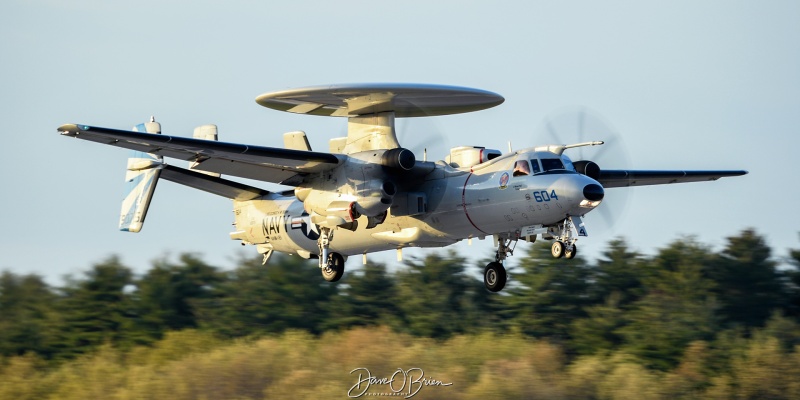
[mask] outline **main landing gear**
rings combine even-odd
[[[343,276],[344,270],[345,261],[343,256],[338,253],[330,252],[324,266],[321,267],[321,272],[324,279],[329,282],[336,282]]]
[[[487,289],[492,292],[498,292],[504,288],[507,278],[507,274],[503,265],[499,262],[491,262],[486,267],[484,273],[484,282]]]
[[[508,255],[512,255],[518,239],[512,239],[505,235],[495,235],[496,244],[498,248],[494,262],[490,262],[485,268],[484,273],[484,283],[487,290],[494,292],[498,292],[504,288],[507,280],[507,273],[505,268],[502,263],[506,259]],[[513,243],[513,247],[509,246]]]
[[[344,257],[338,253],[329,251],[329,246],[333,236],[333,230],[329,228],[320,228],[320,236],[318,240],[319,254],[319,265],[323,278],[329,282],[335,282],[341,279],[344,273],[345,263]]]

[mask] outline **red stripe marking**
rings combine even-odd
[[[470,217],[467,211],[467,207],[465,197],[466,187],[468,182],[470,178],[473,174],[473,171],[471,167],[470,173],[465,181],[464,186],[462,190],[462,206],[464,210],[466,216],[468,220],[474,228],[481,232],[485,234],[489,234],[477,227]]]

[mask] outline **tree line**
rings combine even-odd
[[[632,249],[624,239],[611,240],[598,261],[552,259],[548,243],[534,243],[515,257],[517,264],[509,267],[510,282],[502,293],[490,293],[482,286],[481,273],[486,261],[468,260],[458,254],[444,251],[409,261],[392,273],[382,264],[372,264],[346,274],[338,284],[323,282],[315,262],[287,256],[276,256],[264,267],[260,257],[241,258],[232,271],[206,264],[199,255],[183,254],[176,260],[160,259],[140,277],[114,255],[56,287],[48,285],[40,275],[3,272],[0,276],[0,365],[23,355],[34,356],[48,365],[58,365],[107,346],[123,351],[156,344],[171,332],[194,330],[220,339],[264,337],[302,330],[313,336],[379,326],[398,334],[444,342],[460,335],[499,334],[542,340],[563,350],[566,360],[624,352],[647,370],[664,372],[676,369],[701,342],[705,356],[703,367],[709,374],[730,369],[734,358],[743,351],[742,342],[761,334],[772,336],[786,354],[793,354],[800,338],[800,250],[790,251],[791,268],[780,268],[763,236],[749,229],[727,238],[725,247],[717,252],[692,238],[678,239],[648,257]]]

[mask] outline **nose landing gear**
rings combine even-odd
[[[548,233],[557,240],[552,244],[551,253],[554,258],[560,258],[573,259],[577,253],[577,247],[575,242],[579,239],[573,235],[573,227],[577,233],[577,236],[587,236],[585,227],[580,217],[574,216],[568,216],[563,222],[555,226],[549,228]]]
[[[552,244],[551,249],[551,253],[554,258],[560,258],[564,256],[565,250],[565,245],[562,241],[558,240],[557,240]]]
[[[577,246],[574,242],[570,245],[561,241],[557,240],[553,244],[551,248],[551,253],[553,257],[558,259],[563,257],[567,259],[573,259],[577,253]]]

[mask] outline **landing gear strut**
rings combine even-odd
[[[319,256],[319,265],[323,278],[329,282],[337,282],[343,275],[345,262],[344,258],[341,254],[329,251],[329,246],[333,236],[333,230],[330,228],[320,227],[320,236],[318,240]]]
[[[495,239],[498,249],[496,253],[495,261],[486,265],[484,272],[484,283],[487,290],[494,292],[498,292],[504,288],[507,280],[507,273],[502,263],[506,259],[508,255],[513,255],[513,251],[516,245],[517,239],[512,240],[505,235],[495,235]],[[511,245],[513,241],[513,247]]]

